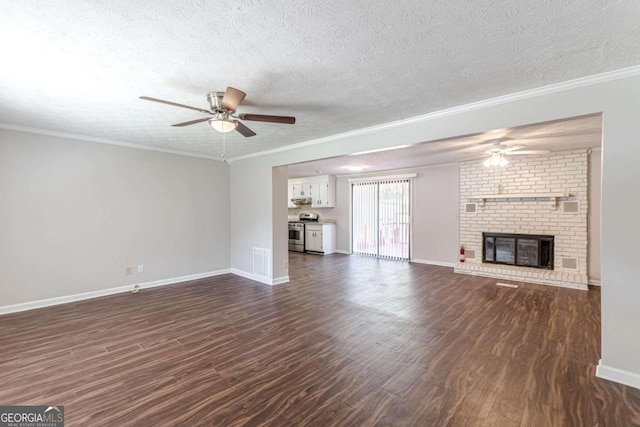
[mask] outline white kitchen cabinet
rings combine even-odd
[[[297,183],[292,183],[294,184],[290,184],[292,195],[291,199],[292,198],[300,198],[301,186],[301,184]]]
[[[302,183],[301,186],[300,196],[304,198],[307,198],[311,196],[311,187],[310,183]]]
[[[335,203],[333,199],[335,199],[335,195],[330,193],[330,184],[327,182],[320,182],[318,183],[311,183],[311,187],[312,207],[316,208],[335,207]],[[335,189],[335,183],[334,186]]]
[[[311,191],[311,187],[310,183],[302,182],[299,182],[291,184],[292,196],[291,198],[306,198],[310,197]]]
[[[311,208],[331,208],[335,207],[336,190],[335,177],[327,175],[302,178],[290,179],[288,183],[289,187],[289,196],[288,207],[298,207],[291,203],[291,198],[311,198]]]
[[[293,184],[289,184],[288,187],[288,208],[296,208],[300,206],[296,206],[292,201],[292,200],[294,197],[294,186]]]
[[[336,241],[335,224],[305,224],[305,251],[326,254],[330,254],[335,252],[335,243]]]

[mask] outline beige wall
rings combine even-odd
[[[413,223],[414,228],[412,258],[417,261],[421,261],[440,263],[454,263],[458,262],[460,241],[459,234],[459,217],[458,213],[459,199],[459,165],[444,165],[442,166],[417,169],[418,176],[414,181],[414,187],[413,202],[414,206]]]
[[[229,268],[229,165],[215,161],[25,133],[0,130],[0,306],[4,306],[158,280]],[[134,266],[134,275],[124,276],[126,266]],[[144,273],[135,273],[135,266],[144,264]]]
[[[288,226],[287,222],[281,219],[287,215],[287,208],[288,186],[282,184],[288,182],[288,166],[282,166],[273,168],[272,182],[273,198],[282,202],[277,206],[274,205],[274,214],[272,218],[272,228],[274,234],[285,235],[286,233],[288,239]],[[269,248],[273,257],[273,264],[281,267],[274,273],[280,275],[276,276],[272,275],[272,279],[279,281],[283,281],[288,280],[288,254],[273,250],[273,246]]]
[[[588,166],[589,170],[588,175],[589,186],[588,195],[589,204],[588,211],[588,276],[591,283],[600,284],[601,276],[601,248],[601,229],[600,221],[601,213],[601,172],[602,154],[600,148],[593,150],[589,156]]]
[[[283,234],[274,233],[274,221],[282,221],[282,225],[278,229],[287,229],[287,216],[284,212],[287,208],[286,196],[281,195],[287,191],[287,175],[258,159],[249,159],[240,163],[232,164],[230,185],[233,196],[230,203],[231,213],[231,267],[239,272],[251,274],[253,269],[253,248],[270,249],[279,253],[272,253],[273,264],[271,271],[272,277],[277,278],[287,276],[289,272],[284,269],[280,261],[288,258],[288,234]],[[278,236],[281,247],[273,247],[274,242],[271,236]],[[274,191],[274,187],[283,189]]]
[[[351,189],[348,181],[349,177],[341,176],[336,178],[336,209],[334,207],[336,223],[336,250],[340,252],[349,253],[350,251],[350,242],[351,238],[350,231],[350,219],[351,211],[350,206],[351,200],[350,193]]]

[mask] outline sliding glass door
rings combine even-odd
[[[352,184],[352,251],[356,254],[368,255],[396,259],[409,259],[410,235],[410,183],[409,179],[357,182]]]
[[[378,193],[378,183],[372,182],[361,182],[352,184],[352,251],[357,254],[372,255],[378,255]]]

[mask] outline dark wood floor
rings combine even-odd
[[[118,295],[0,317],[0,404],[64,404],[67,426],[171,426],[178,425],[369,426],[373,425],[466,426],[640,426],[640,391],[593,377],[599,354],[599,291],[586,292],[531,285],[514,289],[495,287],[495,280],[453,274],[449,268],[337,255],[323,257],[290,253],[291,283],[272,287],[229,275],[129,294]]]

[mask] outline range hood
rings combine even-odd
[[[291,201],[293,204],[298,205],[308,205],[312,204],[312,198],[310,197],[306,198],[292,198]]]

